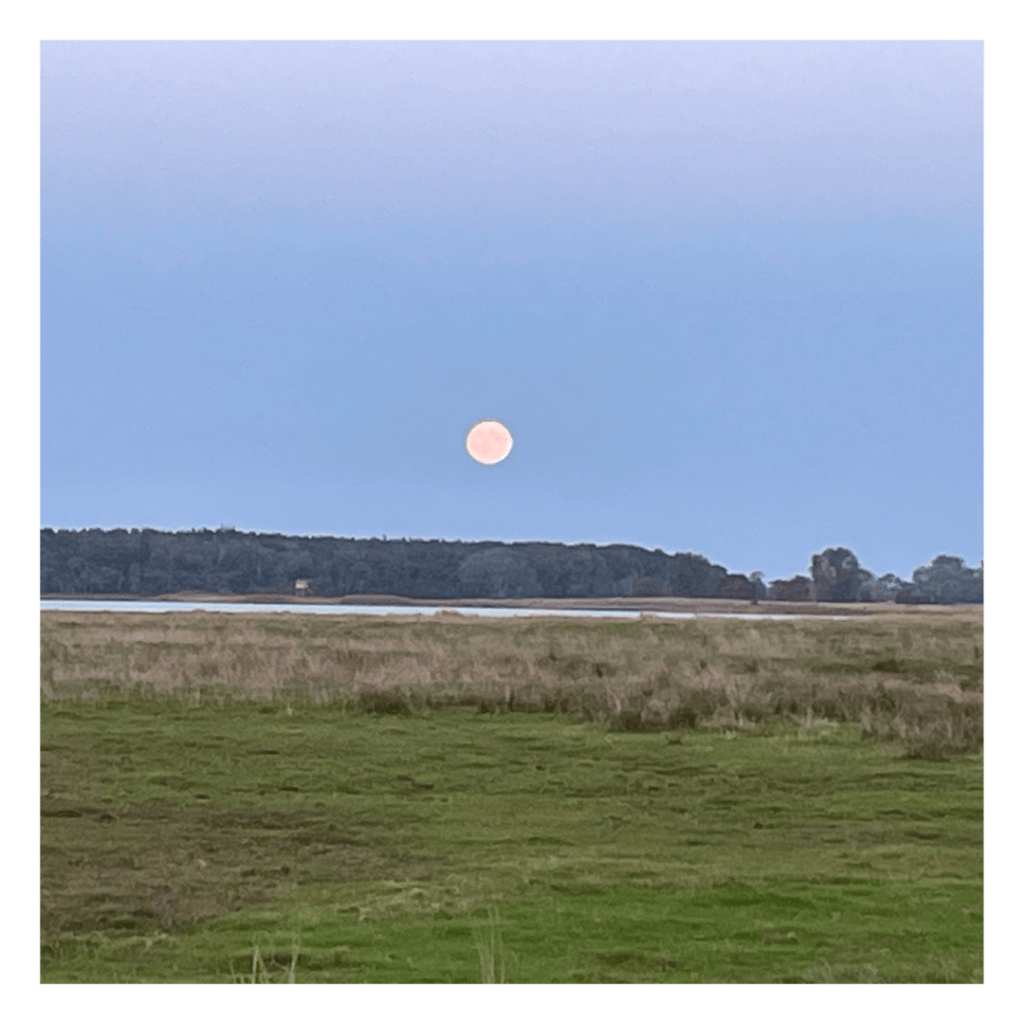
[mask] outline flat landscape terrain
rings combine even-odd
[[[42,616],[42,981],[47,982],[978,982],[982,980],[982,609],[898,610],[847,621],[477,619],[452,613],[396,619],[273,614],[44,612]]]
[[[917,614],[921,606],[910,605],[819,602],[761,601],[755,606],[748,600],[720,598],[662,597],[526,598],[486,598],[418,599],[386,594],[358,594],[339,597],[300,597],[291,592],[281,593],[222,594],[199,591],[181,591],[162,595],[94,594],[43,593],[43,600],[122,601],[128,604],[135,601],[190,602],[233,604],[254,604],[335,605],[462,608],[468,612],[475,608],[506,608],[547,610],[626,610],[652,613],[727,614],[855,616],[874,614]],[[958,611],[952,606],[924,606],[932,615]]]

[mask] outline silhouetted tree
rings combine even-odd
[[[812,556],[811,565],[811,573],[814,586],[814,599],[818,601],[834,601],[851,602],[870,599],[870,586],[874,579],[873,574],[868,570],[861,568],[855,555],[848,548],[827,548],[824,552]]]
[[[931,603],[983,603],[983,566],[975,569],[965,566],[963,558],[945,555],[935,556],[930,566],[916,568],[912,575],[912,595],[917,601]]]

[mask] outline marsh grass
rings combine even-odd
[[[202,704],[252,700],[289,706],[338,704],[375,715],[408,716],[451,707],[472,707],[483,713],[535,712],[568,714],[622,732],[654,732],[703,727],[755,732],[778,722],[860,723],[865,737],[898,739],[914,759],[980,751],[983,740],[981,613],[970,608],[954,618],[871,617],[861,621],[731,622],[725,620],[609,622],[577,620],[475,620],[469,616],[425,616],[411,622],[356,617],[327,621],[288,615],[43,613],[41,671],[44,700],[164,697],[197,709]]]
[[[946,684],[933,687],[895,689],[881,695],[874,705],[863,708],[861,713],[862,735],[871,738],[902,741],[907,758],[938,760],[957,755],[978,752],[983,746],[983,706],[981,693],[964,692],[954,685]]]

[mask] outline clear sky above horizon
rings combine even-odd
[[[298,534],[621,543],[700,553],[736,572],[764,571],[770,579],[806,571],[811,553],[842,544],[874,572],[908,574],[940,553],[982,559],[982,43],[59,43],[42,44],[41,507],[44,527],[218,527]],[[463,438],[475,421],[492,418],[510,427],[515,447],[504,462],[486,467],[468,458]]]

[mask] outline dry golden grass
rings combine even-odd
[[[755,728],[773,721],[860,721],[866,734],[899,738],[910,748],[978,749],[981,741],[982,627],[980,608],[875,614],[855,620],[617,620],[544,618],[490,619],[451,612],[390,618],[374,616],[316,617],[279,613],[225,614],[198,612],[156,614],[44,612],[42,616],[42,696],[48,700],[144,695],[174,697],[193,703],[223,699],[347,704],[376,713],[405,713],[453,705],[475,705],[482,711],[562,711],[631,731],[702,726]]]

